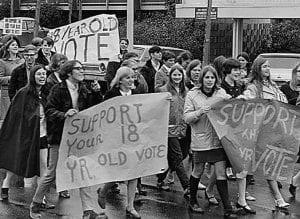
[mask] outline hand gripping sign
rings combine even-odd
[[[148,94],[119,97],[113,98],[83,111],[72,117],[66,119],[59,151],[59,159],[56,174],[57,191],[77,188],[114,181],[122,181],[159,173],[167,169],[167,145],[168,131],[169,109],[169,100],[166,100],[170,93],[158,93],[156,94]]]

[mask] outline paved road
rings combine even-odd
[[[204,192],[199,190],[199,202],[204,208],[206,212],[202,215],[193,214],[188,211],[187,202],[183,197],[183,193],[177,179],[170,192],[163,192],[159,191],[155,188],[156,180],[156,176],[152,176],[143,178],[143,183],[149,195],[139,197],[140,203],[135,206],[143,218],[150,219],[159,218],[163,219],[168,218],[180,219],[189,218],[223,218],[223,211],[222,206],[209,206],[207,200],[204,199]],[[240,216],[240,218],[248,218],[259,219],[263,218],[288,219],[300,218],[300,189],[295,199],[291,199],[288,190],[288,184],[284,184],[283,192],[284,198],[292,204],[288,212],[282,212],[274,209],[274,202],[269,189],[265,180],[261,178],[256,177],[256,184],[249,187],[249,192],[257,198],[257,201],[248,203],[257,211],[257,215],[252,215]],[[0,219],[20,219],[29,218],[29,205],[33,195],[34,188],[13,188],[10,192],[10,203],[0,202]],[[78,191],[73,189],[71,192],[71,199],[58,199],[54,189],[51,189],[51,195],[50,199],[56,204],[56,209],[44,212],[42,218],[49,219],[59,218],[60,219],[79,219],[82,215]],[[109,194],[107,198],[107,214],[110,218],[115,219],[126,218],[125,211],[126,195],[126,188],[125,184],[120,184],[121,194]],[[235,181],[229,183],[230,194],[232,202],[237,201],[237,187]],[[96,192],[97,186],[93,187],[95,192],[94,201],[99,211],[96,201]],[[217,192],[215,188],[216,199],[220,199]],[[204,183],[208,180],[204,177]]]

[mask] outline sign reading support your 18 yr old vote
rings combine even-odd
[[[76,59],[82,62],[97,63],[100,61],[105,61],[117,59],[117,55],[119,54],[119,40],[118,21],[115,15],[102,14],[95,16],[67,25],[54,29],[50,30],[48,35],[54,40],[54,50],[59,53],[65,54],[70,60]]]
[[[59,156],[58,165],[56,171],[56,182],[58,191],[77,188],[115,181],[122,181],[159,173],[163,171],[167,168],[167,144],[169,112],[169,93],[159,93],[155,94],[147,94],[117,97],[113,98],[80,112],[76,115],[66,119],[59,151]]]
[[[285,181],[289,183],[293,174],[294,166],[296,162],[299,148],[300,132],[300,111],[298,107],[280,102],[271,100],[262,100],[257,99],[249,101],[237,100],[224,101],[215,105],[209,113],[208,116],[216,131],[220,139],[234,170],[239,174],[246,175],[248,170],[257,174],[262,175],[266,178],[278,181]]]

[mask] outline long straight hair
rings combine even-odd
[[[36,82],[35,77],[36,72],[40,69],[44,69],[46,72],[46,68],[44,66],[40,65],[36,65],[30,70],[29,81],[28,86],[27,84],[28,90],[28,96],[29,94],[32,98],[33,96],[34,101],[33,105],[35,106],[39,104],[41,102],[45,107],[46,103],[45,98],[40,98],[39,94],[37,90],[37,86]],[[41,91],[43,93],[42,89]]]
[[[211,65],[208,65],[204,67],[201,71],[199,76],[198,87],[201,89],[203,89],[203,82],[205,75],[209,72],[211,72],[214,76],[216,80],[215,79],[215,83],[212,89],[212,92],[214,92],[219,89],[220,89],[220,80],[217,72],[215,68]]]
[[[182,79],[180,83],[179,84],[179,95],[183,97],[185,97],[187,92],[185,85],[185,83],[184,70],[182,66],[178,64],[176,64],[172,66],[169,73],[169,82],[167,84],[167,89],[172,95],[176,95],[175,83],[174,82],[171,77],[173,73],[177,70],[182,74]]]
[[[292,70],[292,78],[290,82],[290,88],[293,90],[297,90],[298,81],[297,76],[297,70],[300,66],[300,62],[296,64],[296,65]]]

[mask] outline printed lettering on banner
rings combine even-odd
[[[122,181],[159,173],[165,171],[167,167],[167,147],[169,108],[168,93],[158,93],[156,94],[147,94],[118,97],[113,98],[83,111],[72,117],[66,119],[59,151],[59,158],[56,173],[57,190],[59,191],[89,186],[114,181]]]
[[[82,62],[96,63],[103,62],[111,60],[116,62],[119,51],[119,40],[118,21],[115,15],[102,14],[100,15],[94,16],[77,22],[50,30],[48,35],[54,40],[54,50],[59,53],[65,54],[70,60],[76,59]]]
[[[248,171],[265,176],[265,178],[280,181],[290,182],[293,172],[299,148],[300,132],[300,112],[299,108],[291,105],[276,101],[270,100],[256,100],[247,101],[241,100],[236,100],[224,101],[215,105],[209,114],[209,118],[215,129],[220,139],[234,170],[240,174],[247,174]]]

